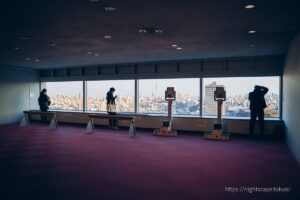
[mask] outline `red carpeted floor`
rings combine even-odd
[[[175,138],[156,137],[151,135],[151,131],[138,130],[136,138],[127,138],[127,129],[115,131],[102,128],[97,128],[95,133],[90,135],[84,134],[85,126],[61,125],[58,130],[48,130],[46,124],[34,124],[30,127],[21,128],[16,125],[0,126],[0,173],[1,179],[0,200],[8,199],[71,200],[90,200],[94,199],[101,200],[111,199],[116,200],[161,200],[215,199],[296,199],[300,189],[299,185],[300,175],[299,167],[284,143],[259,139],[235,138],[228,142],[211,141],[202,139],[199,135],[180,134]],[[233,192],[225,191],[225,187],[240,188],[255,187],[259,188],[287,187],[287,192]]]

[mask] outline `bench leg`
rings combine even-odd
[[[58,128],[58,124],[57,119],[55,114],[54,118],[56,127]]]
[[[57,129],[58,127],[57,121],[55,116],[53,117],[52,118],[50,122],[49,129]]]
[[[129,129],[129,133],[128,137],[134,137],[136,133],[135,130],[135,126],[134,122],[131,122]]]
[[[19,126],[24,127],[25,126],[29,126],[30,125],[29,122],[27,114],[24,114],[24,116],[22,118]]]
[[[87,133],[93,133],[94,131],[94,126],[93,121],[94,120],[90,119],[87,125],[86,132]]]

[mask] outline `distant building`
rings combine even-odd
[[[226,100],[223,104],[222,111],[223,115],[230,117],[250,117],[248,94],[229,95],[227,94]],[[182,95],[181,93],[178,93],[177,98],[173,105],[175,115],[199,115],[200,111],[199,96]],[[83,98],[81,94],[77,94],[75,95],[56,95],[50,96],[51,100],[50,109],[65,110],[83,110]],[[158,97],[153,96],[139,96],[139,103],[138,112],[145,113],[167,113],[167,104],[163,96],[156,96]],[[218,85],[214,82],[205,86],[205,95],[203,111],[203,116],[216,116],[217,112],[217,102],[213,100],[215,88],[223,85]],[[279,117],[280,103],[280,98],[279,94],[270,93],[265,96],[266,101],[268,106],[265,110],[265,117]],[[87,111],[106,111],[106,103],[105,96],[87,96]],[[129,96],[119,96],[116,103],[117,105],[117,112],[134,112],[134,105],[135,101],[133,96],[127,95]]]
[[[214,92],[216,89],[216,87],[225,87],[222,85],[217,85],[216,82],[214,82],[205,86],[205,93],[204,106],[204,110],[203,108],[204,115],[210,116],[215,115],[217,115],[217,103],[218,102],[214,101]],[[222,110],[222,114],[225,115],[226,115],[226,102],[223,102]]]

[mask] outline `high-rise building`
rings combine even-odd
[[[205,92],[204,107],[203,111],[204,115],[210,116],[213,115],[217,115],[217,103],[218,102],[214,101],[214,92],[216,89],[216,87],[224,87],[224,85],[217,85],[217,83],[216,82],[212,82],[212,83],[205,86]],[[222,115],[226,115],[226,102],[223,102],[222,107]]]

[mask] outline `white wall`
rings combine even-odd
[[[34,109],[38,108],[37,100],[39,93],[39,79],[38,72],[33,70],[14,67],[8,66],[0,66],[0,124],[16,123],[20,120],[23,110]]]
[[[300,120],[300,31],[292,42],[287,55],[286,60],[283,76],[283,119],[285,122],[287,130],[287,142],[291,150],[299,163],[300,163],[300,128],[299,124]]]

